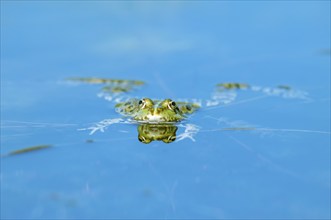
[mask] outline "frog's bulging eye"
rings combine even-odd
[[[168,108],[171,110],[175,110],[177,107],[176,103],[174,101],[170,100],[169,99]]]
[[[153,107],[154,104],[152,100],[148,98],[145,98],[141,99],[138,103],[140,108],[142,109],[149,108]]]
[[[145,108],[146,104],[146,101],[143,99],[141,99],[138,103],[139,105],[142,109]]]

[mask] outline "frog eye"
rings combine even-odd
[[[146,104],[145,100],[143,99],[141,99],[141,101],[140,99],[138,103],[141,108],[144,108]]]
[[[168,106],[169,109],[172,110],[176,109],[177,105],[176,106],[176,102],[175,102],[171,100],[170,99]]]

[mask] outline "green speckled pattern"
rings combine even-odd
[[[148,98],[144,98],[140,100],[138,99],[131,99],[125,102],[119,103],[114,107],[116,107],[116,111],[125,116],[128,116],[137,121],[144,122],[158,123],[161,122],[177,122],[182,120],[186,118],[186,115],[191,114],[197,110],[200,106],[196,104],[192,103],[184,102],[180,102],[176,103],[170,99],[160,100],[152,100]]]
[[[140,142],[148,144],[149,143],[156,140],[161,140],[165,143],[170,143],[176,140],[176,132],[178,128],[176,126],[172,125],[168,125],[148,124],[142,124],[138,126],[138,139]]]

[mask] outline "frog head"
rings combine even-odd
[[[189,103],[182,103],[179,105],[171,99],[159,100],[152,100],[148,98],[144,98],[139,100],[137,99],[131,99],[126,102],[118,103],[116,106],[118,112],[126,116],[130,116],[134,120],[139,122],[150,123],[162,123],[177,122],[182,120],[185,118],[185,114],[189,114],[193,112],[193,108],[195,110],[199,107]]]

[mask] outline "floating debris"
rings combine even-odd
[[[84,142],[89,143],[94,143],[94,140],[92,139],[88,139]]]
[[[68,81],[72,81],[85,83],[92,84],[129,84],[138,85],[142,85],[145,83],[142,81],[136,80],[132,80],[114,79],[105,78],[89,77],[73,77],[71,78],[67,78]]]
[[[211,101],[207,102],[207,106],[213,106],[221,104],[228,104],[228,103],[233,101],[236,97],[236,91],[234,90],[246,90],[255,92],[259,92],[263,93],[268,96],[279,96],[285,98],[294,98],[301,99],[310,100],[307,92],[295,89],[294,89],[288,85],[279,85],[276,87],[268,87],[256,86],[243,83],[220,83],[216,85],[216,90],[213,95]]]
[[[287,90],[291,90],[291,87],[287,85],[278,85],[277,88]]]
[[[16,155],[22,154],[30,152],[33,152],[39,150],[46,149],[52,147],[52,145],[36,145],[38,146],[33,146],[25,148],[24,148],[17,150],[9,152],[8,154],[2,155],[2,157],[4,157]]]
[[[82,128],[77,130],[90,130],[90,135],[94,134],[97,131],[104,132],[106,128],[113,124],[124,123],[128,123],[130,122],[126,122],[121,118],[116,118],[114,119],[105,119],[99,122],[94,125],[87,128]]]
[[[128,86],[128,85],[124,87],[122,86],[104,86],[102,89],[103,92],[118,93],[123,93],[131,91],[133,88],[132,86]]]
[[[185,130],[185,131],[177,136],[177,141],[180,141],[188,138],[192,140],[194,143],[195,141],[194,136],[200,131],[200,127],[196,125],[192,124],[188,124],[182,125],[184,124],[178,126],[186,129]]]
[[[101,84],[105,85],[101,88],[101,96],[103,96],[107,99],[112,99],[116,96],[122,93],[126,93],[131,91],[137,87],[146,84],[142,81],[136,80],[115,79],[106,78],[88,77],[73,77],[71,78],[67,78],[66,80],[80,83],[93,84]]]
[[[216,85],[218,87],[223,90],[227,90],[242,89],[246,89],[250,87],[248,84],[242,83],[220,83]]]

